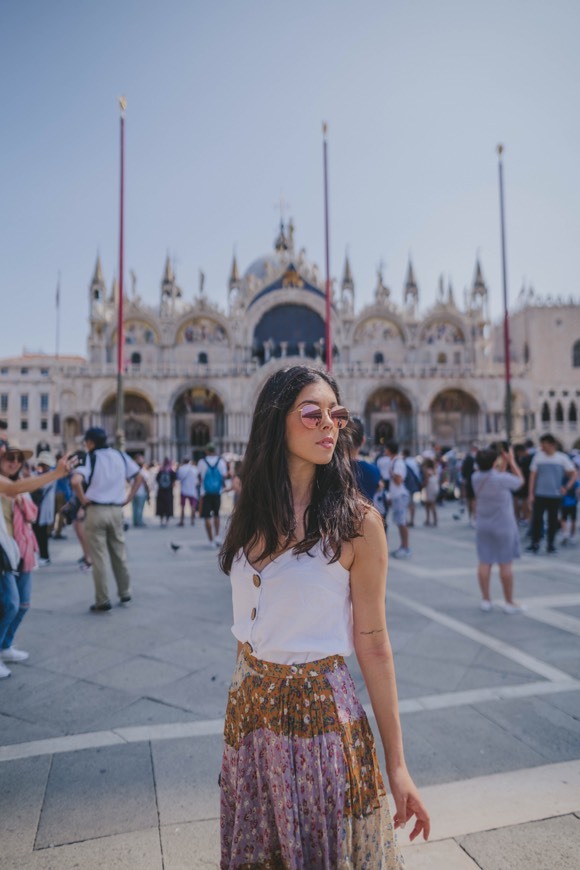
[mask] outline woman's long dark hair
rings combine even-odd
[[[250,435],[242,467],[243,484],[219,558],[220,567],[226,574],[230,572],[233,560],[242,548],[247,554],[260,542],[264,543],[261,552],[253,555],[257,562],[269,558],[293,543],[296,528],[287,460],[286,433],[286,418],[299,393],[309,384],[322,380],[329,385],[340,403],[338,386],[329,373],[305,366],[295,366],[277,372],[270,377],[260,392],[254,411]],[[358,491],[350,460],[350,439],[347,428],[340,431],[332,459],[328,464],[316,466],[311,502],[304,515],[305,537],[293,546],[294,553],[306,553],[322,540],[324,554],[333,562],[339,559],[343,543],[359,536],[368,504]]]

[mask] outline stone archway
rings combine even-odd
[[[477,439],[479,431],[479,416],[480,408],[478,402],[468,393],[459,389],[446,389],[436,395],[431,404],[431,423],[432,437],[437,443],[452,447],[466,447],[473,441]]]
[[[393,439],[397,441],[401,447],[412,447],[414,442],[413,411],[410,400],[401,390],[391,387],[381,387],[373,392],[367,399],[364,411],[366,431],[372,435],[375,449],[388,441]]]
[[[138,393],[129,391],[124,393],[124,422],[125,448],[130,454],[145,453],[154,436],[154,409],[148,399]],[[114,437],[116,429],[116,417],[117,405],[116,394],[106,399],[102,407],[102,424],[110,438]]]
[[[207,387],[195,386],[183,390],[176,399],[173,409],[173,439],[176,445],[179,456],[190,455],[192,447],[199,448],[204,446],[210,441],[214,442],[219,452],[225,433],[225,422],[223,401],[216,393]]]

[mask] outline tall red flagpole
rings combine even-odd
[[[325,316],[325,359],[327,371],[332,372],[332,351],[331,328],[331,291],[330,268],[329,239],[329,219],[328,196],[328,152],[327,134],[328,128],[325,121],[323,124],[323,153],[324,175],[324,201],[325,223],[325,248],[326,270],[325,303],[326,303]]]
[[[123,385],[124,363],[124,316],[123,312],[124,296],[124,156],[124,135],[126,99],[122,96],[119,100],[121,114],[120,119],[120,218],[119,241],[119,285],[118,308],[117,339],[117,381],[116,430],[115,439],[118,448],[124,448],[124,392]]]
[[[504,312],[504,357],[505,379],[505,406],[506,440],[511,443],[512,431],[512,403],[511,380],[510,351],[510,339],[506,255],[505,224],[503,170],[502,154],[504,149],[502,144],[497,146],[499,182],[500,216],[503,294]]]

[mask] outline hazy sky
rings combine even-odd
[[[357,308],[371,301],[379,262],[396,301],[400,301],[408,256],[411,252],[424,309],[434,302],[439,275],[452,280],[458,300],[471,280],[478,251],[492,296],[492,313],[502,312],[496,143],[505,143],[505,164],[509,293],[514,302],[524,279],[540,293],[578,297],[580,266],[580,125],[578,111],[580,2],[571,0],[294,0],[0,0],[0,290],[4,304],[0,320],[0,357],[21,352],[22,347],[55,351],[55,290],[59,269],[62,274],[61,353],[84,353],[87,332],[88,288],[98,250],[110,285],[118,263],[118,95],[127,95],[126,266],[138,274],[138,291],[147,303],[157,304],[165,254],[169,253],[187,299],[197,293],[199,268],[206,273],[206,294],[223,306],[233,249],[243,271],[254,258],[271,250],[280,214],[274,207],[282,192],[296,225],[296,244],[324,266],[321,120],[329,122],[332,273],[340,278],[347,246],[355,279]]]

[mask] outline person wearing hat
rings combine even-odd
[[[28,659],[28,653],[15,647],[13,643],[16,632],[29,609],[31,594],[32,570],[36,568],[36,555],[38,547],[31,525],[37,518],[38,509],[28,494],[20,494],[15,499],[4,495],[0,496],[1,508],[5,532],[17,544],[19,560],[17,569],[3,573],[0,583],[0,679],[8,677],[12,673],[5,663],[22,662]],[[22,449],[18,443],[7,444],[0,457],[0,473],[14,482],[19,478],[26,460],[32,456],[32,451]]]
[[[39,565],[43,567],[50,564],[49,539],[55,518],[55,507],[56,481],[51,481],[35,493],[33,500],[38,508],[38,517],[33,527],[39,549]],[[55,460],[52,454],[46,450],[40,452],[36,459],[36,465],[39,475],[43,474],[50,470],[55,464]]]
[[[106,431],[99,427],[92,427],[85,432],[84,441],[88,456],[85,465],[76,469],[71,481],[73,490],[86,511],[85,535],[92,562],[95,602],[89,609],[94,613],[111,611],[112,605],[109,599],[107,577],[109,559],[113,571],[121,604],[127,604],[131,599],[130,579],[125,544],[123,514],[123,507],[130,502],[143,482],[143,478],[136,462],[125,452],[108,447]],[[126,493],[126,482],[130,482],[130,490]]]

